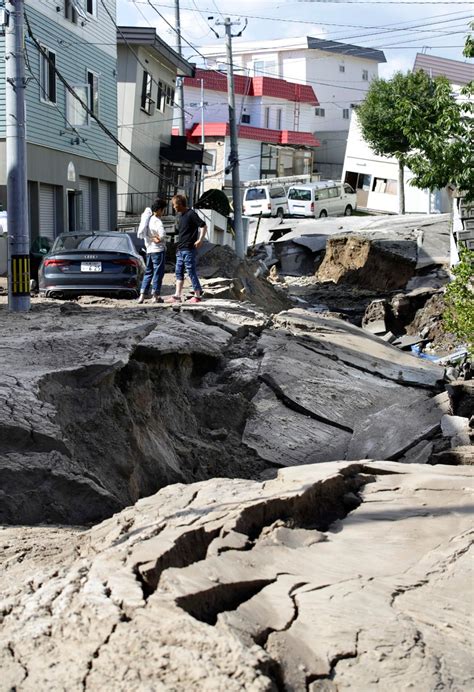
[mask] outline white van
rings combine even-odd
[[[243,211],[244,215],[251,216],[259,215],[283,218],[288,212],[288,203],[286,191],[283,185],[260,185],[249,187],[245,189],[243,199]]]
[[[288,189],[288,213],[293,216],[320,217],[350,215],[356,208],[356,193],[349,184],[338,181],[323,181],[315,183],[294,185]]]

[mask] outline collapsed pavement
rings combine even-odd
[[[371,458],[419,460],[419,445],[442,435],[441,418],[456,412],[443,385],[444,368],[415,358],[346,322],[295,308],[271,316],[245,303],[210,299],[197,306],[117,309],[45,301],[28,315],[2,315],[4,337],[0,345],[4,374],[0,392],[0,477],[3,493],[0,514],[2,522],[34,524],[42,521],[76,524],[98,521],[170,483],[199,481],[218,476],[257,478],[268,469],[310,462]],[[427,449],[434,453],[450,446],[450,441]]]
[[[472,613],[465,603],[473,568],[469,553],[472,543],[472,500],[467,467],[436,467],[383,462],[333,462],[282,469],[276,479],[263,482],[226,479],[170,486],[87,531],[43,527],[2,529],[5,562],[0,641],[1,690],[36,691],[124,689],[131,691],[205,689],[243,691],[307,690],[311,692],[345,690],[368,692],[382,689],[465,690],[473,687],[471,639]]]
[[[389,684],[394,689],[468,689],[473,683],[470,667],[469,613],[465,607],[465,590],[470,578],[469,466],[430,465],[472,463],[472,383],[450,383],[445,391],[443,366],[420,360],[346,321],[304,309],[289,309],[283,292],[271,297],[276,310],[265,309],[267,287],[240,262],[225,272],[221,251],[208,257],[208,280],[221,296],[198,305],[138,307],[103,299],[57,302],[39,299],[27,315],[8,314],[0,306],[2,379],[0,387],[0,512],[1,530],[4,578],[0,598],[0,690],[192,689],[261,690],[376,690]],[[254,295],[261,308],[241,300]],[[239,300],[222,300],[223,289]]]
[[[423,320],[422,313],[426,303],[441,297],[443,289],[449,279],[449,215],[407,215],[402,217],[388,216],[373,216],[308,220],[289,219],[284,224],[273,229],[273,242],[260,244],[255,250],[255,256],[272,270],[272,277],[286,288],[288,297],[305,307],[318,311],[339,314],[358,326],[362,326],[373,333],[395,337],[415,332],[411,325]],[[421,341],[425,343],[437,339],[426,329]],[[453,344],[445,340],[438,345],[450,348]]]

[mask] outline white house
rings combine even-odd
[[[319,143],[311,131],[313,112],[319,102],[312,87],[265,76],[249,77],[235,75],[236,111],[238,122],[238,138],[240,177],[242,182],[255,179],[305,174],[311,174],[313,166],[313,150]],[[185,77],[184,82],[184,100],[186,128],[190,142],[201,143],[212,157],[212,163],[206,170],[204,189],[212,187],[222,188],[231,185],[231,173],[227,170],[230,146],[227,93],[227,76],[220,71],[197,69],[194,77]]]
[[[154,27],[117,27],[117,83],[118,105],[118,137],[138,159],[146,164],[147,169],[125,151],[119,149],[117,177],[118,205],[118,217],[139,214],[158,194],[168,198],[178,191],[192,192],[194,187],[195,167],[202,165],[202,149],[188,144],[185,137],[175,137],[172,132],[173,113],[175,104],[175,83],[178,75],[192,75],[195,68],[157,36]]]
[[[351,122],[343,170],[343,180],[356,189],[358,208],[376,212],[398,213],[398,161],[394,158],[377,156],[362,137],[356,115],[354,112]],[[453,92],[459,97],[460,87],[474,78],[474,68],[472,64],[426,55],[417,54],[414,65],[414,70],[422,70],[434,77],[442,75],[447,77],[453,86]],[[451,208],[450,196],[447,190],[421,190],[409,184],[413,175],[409,169],[405,167],[405,205],[407,213],[440,213],[449,212]]]
[[[235,71],[254,77],[265,76],[311,86],[317,93],[319,103],[312,109],[309,129],[320,141],[317,158],[318,171],[327,177],[339,178],[341,174],[352,107],[363,100],[372,79],[378,76],[378,64],[386,61],[383,52],[379,50],[306,36],[299,38],[246,42],[236,39],[233,43],[233,61]],[[226,69],[226,58],[222,46],[204,47],[201,52],[207,57],[207,67]]]

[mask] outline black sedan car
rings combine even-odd
[[[87,294],[98,295],[115,295],[119,297],[130,298],[138,295],[145,267],[145,263],[133,243],[129,235],[119,232],[90,231],[77,233],[65,233],[56,238],[51,249],[43,259],[39,268],[38,277],[40,294],[54,298],[64,298]]]

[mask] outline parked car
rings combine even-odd
[[[288,206],[289,214],[293,216],[320,217],[350,215],[356,208],[356,194],[349,184],[332,181],[322,181],[313,183],[294,185],[288,189]]]
[[[57,237],[50,251],[44,258],[39,269],[39,292],[47,297],[61,298],[87,294],[97,295],[114,294],[120,297],[134,297],[138,295],[145,266],[144,262],[128,234],[119,232],[111,232],[92,231],[77,233],[65,233]]]
[[[30,249],[30,284],[32,292],[36,292],[38,287],[38,273],[41,262],[51,249],[53,242],[49,238],[42,236],[38,236],[32,243]]]
[[[288,201],[285,189],[282,185],[259,185],[246,188],[243,197],[243,213],[248,216],[262,215],[283,218],[288,212]]]

